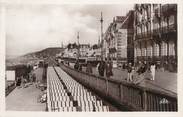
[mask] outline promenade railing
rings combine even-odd
[[[119,81],[112,79],[107,79],[104,77],[99,76],[80,71],[78,71],[68,66],[61,64],[60,63],[60,67],[67,73],[80,83],[94,91],[99,95],[109,100],[123,110],[125,108],[127,109],[125,110],[138,111],[177,111],[177,95],[175,94],[164,92],[157,90],[151,89],[123,81]]]

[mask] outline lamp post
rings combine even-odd
[[[100,19],[100,23],[101,23],[101,60],[103,60],[103,42],[104,42],[104,39],[103,39],[103,15],[101,11],[101,19]],[[107,85],[106,87],[106,92],[108,94],[108,80],[107,77],[104,78],[106,79],[106,85]],[[104,67],[105,65],[103,66]],[[103,63],[103,64],[105,64]]]
[[[80,51],[79,38],[79,33],[78,31],[77,35],[78,47],[77,46],[78,51],[78,55],[77,58],[79,62]]]
[[[103,60],[103,16],[101,11],[101,17],[100,21],[101,25],[101,42],[100,40],[101,44],[101,60]]]

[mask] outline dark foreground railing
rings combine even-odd
[[[112,79],[108,79],[108,80],[103,77],[95,76],[97,75],[89,74],[84,72],[78,71],[70,67],[69,67],[62,64],[59,66],[66,72],[70,75],[76,80],[94,91],[98,94],[108,99],[115,105],[115,104],[123,110],[125,106],[126,110],[141,111],[177,111],[177,95],[174,95],[150,89],[125,82],[120,82]]]

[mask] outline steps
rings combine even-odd
[[[96,111],[109,111],[109,107],[103,104],[102,100],[98,99],[97,98],[96,96],[92,95],[92,93],[87,89],[83,86],[77,82],[70,76],[60,68],[58,67],[48,67],[47,78],[47,95],[48,111],[67,111],[65,112],[72,111]]]

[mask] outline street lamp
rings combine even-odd
[[[79,42],[79,33],[78,31],[77,35],[78,47],[77,46],[78,51],[78,55],[77,58],[79,62],[80,51]]]
[[[101,25],[101,42],[100,40],[101,44],[101,60],[103,60],[103,49],[102,51],[103,47],[103,16],[101,11],[101,17],[100,21]]]

